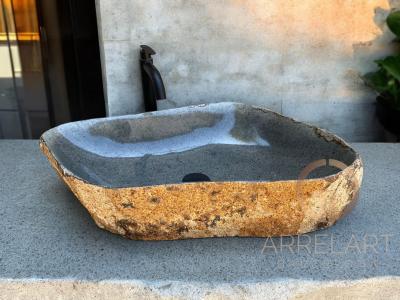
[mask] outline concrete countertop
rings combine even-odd
[[[57,176],[39,150],[38,141],[9,141],[1,140],[0,145],[0,281],[1,297],[28,295],[33,298],[57,292],[61,295],[91,297],[103,295],[157,299],[161,297],[217,298],[221,297],[266,298],[318,298],[325,295],[334,295],[339,290],[350,297],[366,296],[392,297],[400,294],[400,198],[400,144],[352,144],[361,154],[365,166],[363,183],[358,204],[354,210],[332,228],[298,237],[266,239],[258,238],[223,238],[153,242],[128,240],[100,229],[96,226],[84,208]]]

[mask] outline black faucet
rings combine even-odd
[[[157,111],[157,100],[166,99],[166,94],[164,84],[159,71],[155,67],[153,64],[152,54],[153,55],[157,53],[150,47],[146,45],[140,45],[140,61],[142,81],[145,109],[146,112],[153,111]]]

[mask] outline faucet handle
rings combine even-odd
[[[149,46],[147,45],[140,45],[141,50],[140,51],[141,59],[143,60],[152,62],[152,60],[151,56],[157,53]]]

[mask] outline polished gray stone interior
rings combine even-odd
[[[212,181],[268,181],[296,179],[303,167],[316,160],[329,158],[341,161],[348,165],[355,161],[355,152],[351,149],[333,141],[329,141],[317,134],[314,128],[269,111],[242,104],[230,103],[218,103],[143,114],[75,122],[60,126],[45,133],[43,139],[60,164],[68,171],[78,177],[95,184],[110,187],[144,186],[174,183],[180,183],[187,174],[197,173],[205,175]],[[324,168],[312,173],[311,177],[325,176],[339,172],[334,168]]]

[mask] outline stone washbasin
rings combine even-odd
[[[58,174],[88,211],[98,226],[131,239],[156,240],[234,236],[262,237],[296,235],[331,226],[354,206],[361,183],[363,167],[359,155],[339,137],[320,129],[291,119],[266,109],[235,103],[217,103],[132,115],[88,120],[65,124],[51,129],[44,133],[40,140],[40,147]]]

